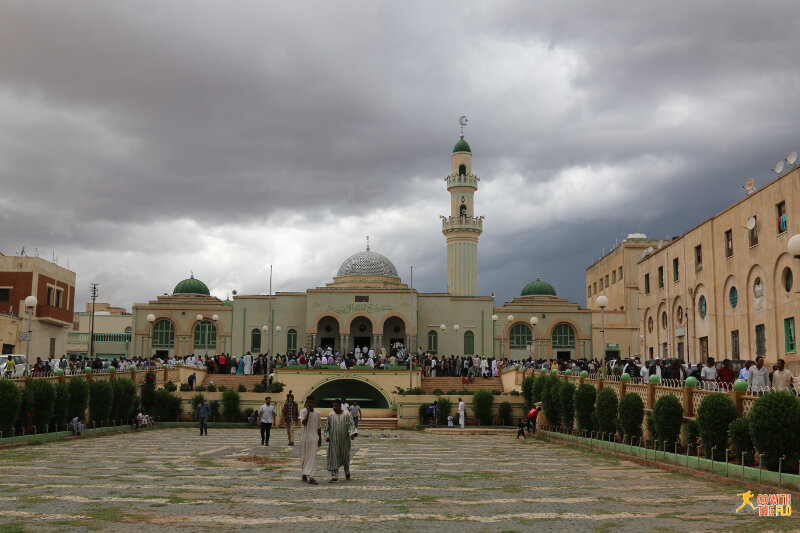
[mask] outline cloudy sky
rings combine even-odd
[[[36,250],[78,273],[78,306],[87,299],[89,282],[100,282],[101,300],[127,307],[170,290],[192,270],[218,295],[267,292],[268,265],[273,263],[275,290],[302,290],[329,282],[343,260],[371,239],[373,249],[391,258],[406,283],[413,264],[415,288],[436,293],[446,290],[445,245],[438,216],[450,210],[444,182],[462,113],[471,119],[465,135],[473,150],[473,170],[481,177],[475,212],[486,217],[479,248],[480,294],[496,293],[498,304],[510,299],[539,274],[572,300],[585,304],[585,268],[632,231],[660,238],[679,234],[740,198],[747,178],[766,184],[777,161],[800,146],[800,4],[796,2],[503,2],[203,2],[48,2],[7,0],[0,7],[0,253]]]

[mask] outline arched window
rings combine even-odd
[[[438,353],[438,333],[434,330],[430,330],[428,333],[428,352],[434,353]]]
[[[737,288],[734,286],[730,288],[729,295],[729,300],[731,307],[735,309],[737,307],[738,301],[738,292]]]
[[[202,321],[195,325],[194,340],[194,344],[195,348],[201,348],[206,349],[211,348],[216,349],[216,342],[217,332],[215,324],[210,321]]]
[[[528,325],[521,323],[516,323],[511,329],[509,335],[509,344],[510,348],[524,348],[532,343],[532,333],[530,328]]]
[[[474,333],[471,331],[465,331],[464,336],[464,342],[463,355],[474,355]]]
[[[701,295],[699,299],[698,306],[699,314],[701,319],[704,319],[707,313],[707,302],[705,296]]]
[[[575,330],[568,324],[563,323],[557,325],[553,331],[552,342],[553,348],[560,349],[571,349],[575,348]]]
[[[762,281],[760,277],[757,277],[754,283],[753,289],[754,293],[754,297],[758,298],[763,296],[764,292],[764,289]]]
[[[261,352],[261,330],[255,327],[251,332],[251,352]]]
[[[466,171],[466,165],[462,164],[460,166],[459,164],[459,169],[458,174],[461,176],[465,176],[467,172]]]
[[[170,320],[160,320],[154,324],[152,334],[152,346],[155,348],[174,348],[174,339],[175,331],[174,326]]]
[[[462,204],[460,207],[460,217],[462,218],[466,218],[467,216],[467,206]]]
[[[287,333],[287,352],[296,352],[297,348],[297,331],[294,329],[289,329]]]

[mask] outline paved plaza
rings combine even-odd
[[[287,447],[286,434],[275,430],[270,447],[261,447],[258,429],[211,429],[207,437],[199,437],[194,429],[179,428],[50,443],[0,452],[0,531],[125,531],[160,530],[195,531],[207,529],[297,531],[609,531],[796,530],[800,525],[796,518],[763,518],[731,514],[742,501],[735,495],[743,490],[533,439],[516,441],[513,430],[503,435],[440,435],[406,431],[367,430],[353,442],[353,481],[327,484],[322,447],[317,463],[318,487],[301,483],[297,449]]]

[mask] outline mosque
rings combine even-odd
[[[234,295],[231,301],[211,296],[208,287],[193,275],[177,284],[172,294],[133,306],[134,354],[174,355],[228,353],[236,355],[271,352],[282,354],[324,345],[342,353],[365,345],[378,351],[400,346],[442,355],[473,355],[519,359],[592,357],[592,312],[557,296],[554,287],[538,278],[524,286],[519,297],[495,307],[494,296],[478,296],[478,244],[485,218],[475,215],[475,201],[480,178],[472,172],[472,150],[462,134],[453,148],[451,173],[444,179],[450,198],[450,215],[441,217],[447,249],[447,291],[442,293],[420,293],[403,282],[391,260],[367,247],[345,259],[330,283],[301,292],[282,292],[272,295]]]

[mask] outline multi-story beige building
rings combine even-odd
[[[133,315],[127,312],[125,308],[113,307],[106,303],[97,302],[94,306],[94,341],[93,352],[94,356],[106,359],[125,357],[133,356],[132,334]],[[73,330],[68,333],[68,356],[87,356],[90,350],[90,339],[92,328],[92,303],[86,303],[86,312],[76,314]]]
[[[632,233],[620,244],[586,269],[586,308],[592,311],[592,328],[596,333],[593,337],[593,352],[599,354],[603,354],[605,358],[616,358],[640,355],[640,321],[638,264],[645,249],[663,245],[664,241],[648,240],[645,234]],[[603,314],[597,303],[598,296],[607,296],[608,303]],[[606,346],[602,347],[602,337],[600,333],[603,320],[605,324],[605,338]]]
[[[794,279],[798,270],[797,261],[787,253],[787,242],[791,236],[800,232],[800,168],[795,168],[688,231],[660,249],[652,248],[639,263],[639,285],[642,291],[642,350],[649,356],[677,356],[694,363],[704,361],[706,357],[741,359],[753,359],[758,355],[764,355],[768,364],[782,357],[796,374],[800,369],[796,346],[795,324],[800,311],[800,301]]]
[[[0,313],[23,318],[22,322],[17,324],[17,353],[23,353],[27,346],[27,340],[20,339],[20,335],[28,336],[28,316],[26,312],[25,301],[28,296],[34,296],[37,300],[37,305],[32,307],[29,360],[35,362],[37,356],[45,359],[50,356],[58,357],[67,353],[67,328],[72,327],[74,305],[76,276],[74,272],[38,257],[18,256],[5,256],[0,253]]]

